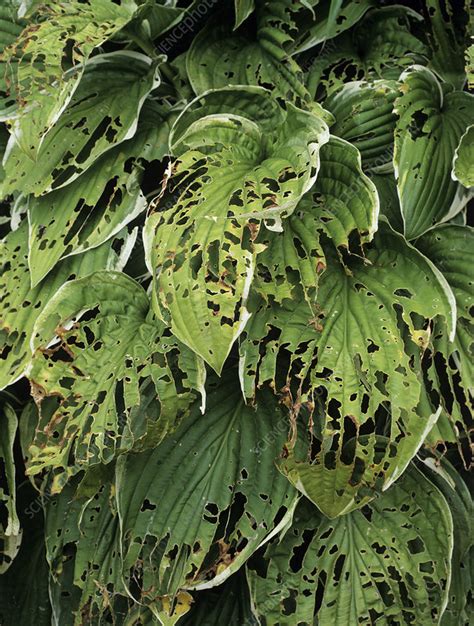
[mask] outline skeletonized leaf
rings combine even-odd
[[[412,32],[412,25],[423,20],[420,15],[407,7],[395,5],[377,8],[368,12],[353,29],[326,43],[311,64],[308,73],[308,89],[313,95],[322,91],[330,94],[335,90],[339,90],[347,81],[380,79],[389,80],[398,80],[401,71],[411,64],[427,62],[429,47]]]
[[[338,624],[378,624],[385,626],[392,624],[438,624],[446,605],[451,569],[452,537],[452,520],[449,508],[441,492],[415,468],[411,468],[389,491],[361,509],[333,520],[323,519],[307,501],[302,501],[296,511],[294,524],[280,541],[275,540],[269,545],[265,557],[266,570],[249,571],[252,598],[263,626],[292,626],[298,623],[332,626]]]
[[[400,76],[402,95],[396,100],[395,110],[399,117],[396,125],[394,163],[406,238],[411,239],[418,237],[437,223],[448,220],[461,210],[469,198],[465,189],[451,178],[452,163],[456,148],[468,125],[474,123],[474,97],[466,92],[456,91],[441,83],[431,71],[421,66],[414,66]]]
[[[75,91],[68,106],[45,137],[34,159],[25,153],[12,134],[4,161],[6,176],[1,192],[5,195],[19,189],[24,193],[39,195],[68,184],[89,168],[96,159],[116,145],[132,137],[136,132],[139,114],[146,97],[159,83],[157,64],[144,55],[128,51],[120,51],[95,56],[87,64],[79,86]]]
[[[57,475],[53,489],[59,491],[69,476],[90,465],[113,460],[119,448],[128,449],[147,434],[154,446],[174,424],[194,396],[190,388],[200,388],[202,372],[196,359],[169,334],[164,326],[149,313],[149,301],[143,287],[124,274],[102,271],[64,285],[50,301],[38,319],[34,329],[32,365],[28,374],[35,398],[40,408],[40,420],[29,453],[28,472],[34,475],[46,468],[54,468]],[[140,386],[149,376],[153,382],[151,400],[156,400],[143,433],[143,406],[137,416],[139,434],[135,433],[135,411],[141,404],[143,390]],[[43,411],[43,398],[56,398],[56,409],[52,416]],[[174,379],[171,369],[177,359],[176,365],[182,372],[179,382]],[[50,344],[56,335],[57,342]]]
[[[469,30],[468,26],[471,15],[469,2],[465,0],[458,2],[452,2],[452,0],[427,0],[425,4],[427,9],[426,32],[432,48],[429,65],[438,75],[458,89],[462,89],[466,79],[466,74],[463,55],[469,41]]]
[[[177,186],[179,195],[174,205],[150,216],[146,228],[149,267],[154,276],[155,300],[162,315],[169,313],[173,333],[215,369],[220,372],[233,343],[242,330],[248,318],[246,302],[255,267],[255,256],[261,248],[253,243],[264,221],[269,228],[278,228],[281,218],[291,214],[301,197],[312,185],[318,173],[320,147],[328,141],[329,135],[325,122],[315,115],[288,104],[286,113],[277,106],[274,116],[263,124],[259,122],[271,96],[264,90],[249,90],[252,102],[257,93],[263,106],[255,121],[251,116],[254,109],[248,109],[246,116],[233,113],[208,114],[196,119],[196,112],[190,106],[188,123],[186,110],[176,123],[172,148],[177,158],[173,166],[171,185]],[[234,96],[239,98],[239,90],[234,90]],[[224,91],[226,99],[230,92]]]
[[[52,593],[53,611],[58,615],[64,612],[60,624],[67,619],[71,619],[71,624],[94,623],[109,609],[113,616],[120,596],[127,596],[122,577],[120,551],[120,538],[118,517],[114,509],[112,484],[106,472],[95,474],[95,492],[86,498],[72,485],[67,485],[61,493],[54,496],[48,495],[44,498],[45,514],[45,541],[52,579],[52,588],[55,592],[57,586],[62,593]],[[71,606],[64,606],[66,600]]]
[[[261,395],[256,409],[245,406],[237,385],[227,376],[208,395],[207,412],[202,416],[196,404],[178,429],[157,447],[137,455],[122,455],[117,462],[117,498],[126,569],[139,566],[143,574],[143,589],[148,590],[147,601],[164,594],[173,594],[181,587],[205,588],[222,582],[246,560],[293,507],[297,493],[273,465],[280,452],[288,430],[288,416],[269,390]]]
[[[443,408],[442,420],[448,420],[454,429],[455,439],[459,445],[461,455],[467,468],[472,462],[472,439],[474,434],[473,405],[474,383],[474,367],[473,363],[474,345],[474,323],[472,313],[474,303],[472,269],[472,251],[474,247],[474,230],[470,227],[446,224],[431,230],[417,241],[417,246],[437,267],[443,274],[450,286],[456,299],[458,316],[454,341],[450,341],[439,325],[435,327],[433,334],[433,351],[435,355],[431,365],[431,375],[440,390],[440,402]]]

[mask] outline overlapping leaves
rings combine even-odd
[[[254,242],[261,227],[280,229],[281,219],[292,213],[299,200],[316,179],[319,166],[319,149],[329,139],[326,123],[314,114],[301,110],[288,103],[286,111],[273,101],[267,91],[254,89],[241,92],[242,102],[235,91],[227,109],[228,92],[222,92],[223,103],[220,114],[208,113],[205,97],[202,110],[191,108],[177,120],[172,137],[172,149],[177,158],[173,165],[171,180],[179,195],[172,207],[151,215],[148,226],[149,264],[155,279],[155,297],[161,314],[170,313],[172,331],[216,370],[220,372],[233,343],[242,330],[248,318],[246,303],[259,249]],[[210,107],[221,94],[209,94]]]

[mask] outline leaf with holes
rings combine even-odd
[[[411,468],[389,491],[361,509],[332,521],[318,515],[307,501],[302,501],[296,512],[294,525],[280,541],[274,540],[269,546],[265,555],[266,572],[249,570],[251,591],[256,611],[265,626],[288,626],[298,623],[314,623],[322,625],[337,624],[438,624],[446,605],[451,572],[452,520],[449,508],[441,492],[415,468]]]
[[[68,106],[46,136],[36,156],[32,158],[24,152],[13,134],[10,139],[4,161],[6,177],[1,190],[3,196],[18,189],[25,193],[33,193],[37,196],[69,184],[89,168],[97,158],[116,145],[132,137],[136,132],[139,114],[146,97],[159,83],[157,64],[144,55],[134,52],[123,51],[110,53],[96,56],[88,62],[80,84],[72,97]]]
[[[254,36],[233,29],[222,13],[210,20],[206,26],[195,38],[187,54],[186,61],[187,74],[195,93],[201,94],[210,89],[221,88],[230,85],[241,85],[260,86],[270,89],[274,95],[296,102],[301,99],[310,101],[309,95],[304,85],[303,72],[296,61],[289,54],[296,32],[296,20],[299,14],[308,10],[302,3],[293,3],[288,0],[270,0],[270,2],[258,3],[256,13],[257,28]]]
[[[469,227],[447,224],[431,230],[418,240],[419,249],[436,265],[448,282],[455,296],[458,313],[457,317],[456,334],[452,342],[446,337],[442,327],[436,325],[433,334],[433,347],[434,357],[431,363],[431,376],[438,389],[440,401],[444,412],[442,417],[451,423],[466,467],[474,463],[472,455],[472,440],[474,429],[474,422],[472,414],[472,397],[474,389],[474,369],[472,357],[474,350],[474,330],[473,309],[474,305],[472,265],[471,258],[474,241],[474,230]]]
[[[149,376],[153,382],[155,398],[159,401],[151,412],[145,433],[150,439],[149,445],[155,445],[175,423],[193,398],[192,388],[201,389],[203,373],[199,363],[149,312],[149,300],[142,287],[127,275],[111,272],[96,272],[90,276],[67,283],[52,298],[36,322],[32,343],[34,350],[29,376],[35,398],[40,408],[40,419],[29,452],[28,473],[34,475],[46,468],[55,468],[56,478],[53,489],[58,492],[70,476],[92,464],[111,462],[119,450],[131,449],[137,438],[143,437],[140,411],[138,415],[139,435],[134,430],[134,412],[141,402],[141,386]],[[41,412],[43,401],[51,397],[56,398],[56,409],[52,415]],[[175,365],[182,373],[175,379],[171,370]]]
[[[81,80],[84,70],[84,66],[93,50],[107,40],[131,19],[138,7],[133,0],[87,0],[83,2],[74,0],[66,3],[51,3],[38,7],[34,22],[30,22],[5,51],[8,78],[20,108],[20,115],[15,115],[13,123],[13,133],[21,150],[34,160],[39,156],[39,150],[45,134],[52,128],[71,99]]]
[[[262,394],[256,409],[244,405],[239,388],[232,380],[232,371],[208,393],[207,411],[204,417],[196,404],[178,429],[157,447],[137,455],[120,456],[117,463],[117,496],[126,576],[130,567],[139,568],[143,573],[143,588],[148,591],[145,598],[149,603],[162,594],[173,594],[180,588],[204,588],[218,584],[239,568],[266,538],[284,523],[296,501],[297,492],[277,470],[274,463],[286,438],[289,425],[288,416],[269,392]]]
[[[20,523],[17,512],[15,475],[16,473],[13,450],[14,443],[17,431],[18,421],[14,410],[9,404],[5,403],[1,408],[0,421],[0,461],[3,469],[0,484],[0,534],[3,540],[4,537],[18,536],[20,532]]]
[[[162,108],[151,102],[146,102],[142,111],[135,136],[105,153],[81,176],[69,185],[38,198],[32,197],[28,198],[29,244],[29,266],[33,286],[39,283],[62,258],[82,253],[96,247],[112,237],[147,208],[147,202],[140,185],[143,178],[143,169],[147,163],[161,159],[167,154],[170,123]]]
[[[32,288],[28,282],[24,280],[28,267],[27,257],[28,253],[28,226],[25,219],[16,231],[10,232],[4,240],[0,242],[0,286],[2,310],[0,317],[0,388],[4,388],[23,376],[31,359],[30,341],[34,325],[38,316],[61,286],[69,279],[84,276],[100,269],[114,269],[118,263],[117,256],[108,243],[82,256],[72,257],[61,263],[57,267],[41,285]]]
[[[295,461],[291,454],[278,464],[287,477],[329,517],[334,517],[373,497],[377,489],[386,488],[400,476],[423,442],[438,415],[418,415],[417,409],[421,393],[420,374],[411,364],[400,325],[406,325],[409,330],[409,341],[423,350],[426,333],[415,314],[427,319],[439,317],[453,334],[455,318],[455,303],[453,294],[440,272],[400,236],[384,227],[366,252],[367,262],[355,257],[346,272],[333,253],[327,256],[327,268],[320,278],[315,311],[302,299],[281,305],[262,306],[254,312],[241,342],[241,378],[246,395],[251,395],[253,389],[269,381],[278,390],[289,390],[297,407],[306,402],[314,411],[315,436],[321,440],[319,449],[312,463]],[[381,442],[379,436],[385,428],[390,438]],[[271,329],[278,329],[277,339]]]
[[[327,126],[319,117],[288,104],[286,112],[270,103],[275,112],[274,117],[260,124],[261,112],[255,120],[236,113],[205,115],[198,119],[192,107],[179,118],[172,134],[172,151],[177,158],[173,166],[171,182],[179,193],[174,205],[151,215],[148,221],[146,235],[149,267],[154,276],[154,290],[155,302],[162,316],[169,314],[173,333],[220,373],[232,345],[248,319],[246,301],[255,268],[255,259],[260,248],[254,242],[263,222],[270,228],[279,228],[281,218],[291,214],[301,197],[312,185],[318,173],[320,147],[329,140]],[[257,92],[264,110],[268,108],[269,92],[251,90],[252,101]]]

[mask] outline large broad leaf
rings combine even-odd
[[[279,228],[279,219],[291,214],[301,197],[313,184],[319,168],[319,149],[329,138],[327,126],[319,117],[288,104],[286,112],[276,105],[267,91],[242,89],[233,92],[223,91],[221,96],[227,100],[232,93],[237,99],[219,114],[208,114],[205,106],[201,115],[192,107],[177,120],[173,137],[173,153],[178,157],[173,166],[171,183],[178,186],[180,197],[173,206],[150,216],[147,227],[148,259],[150,270],[154,276],[155,298],[162,315],[170,314],[173,333],[220,373],[233,343],[242,330],[248,318],[246,300],[254,272],[256,254],[261,247],[255,246],[254,241],[264,221],[271,228]],[[261,108],[254,110],[255,99],[260,100]],[[272,110],[272,116],[266,119],[263,112]],[[210,95],[211,104],[219,94]]]
[[[10,405],[5,403],[0,409],[0,463],[2,467],[2,474],[0,478],[0,535],[9,537],[19,535],[20,529],[20,524],[16,507],[16,486],[15,477],[16,473],[13,452],[13,447],[16,435],[18,422],[15,412]],[[2,563],[0,571],[5,568]]]
[[[433,347],[434,357],[431,369],[431,375],[440,390],[440,401],[443,407],[442,419],[450,422],[454,430],[455,438],[458,442],[467,467],[472,463],[472,435],[474,424],[472,414],[474,387],[474,368],[473,364],[474,344],[474,332],[473,311],[474,299],[472,287],[472,252],[474,245],[474,230],[469,227],[454,225],[442,225],[432,230],[417,241],[417,246],[438,268],[443,274],[451,287],[456,299],[458,314],[458,319],[454,341],[450,342],[441,328],[436,326],[433,335]]]
[[[112,147],[132,137],[136,132],[139,113],[146,97],[159,83],[157,64],[144,55],[135,52],[121,51],[96,56],[88,62],[83,77],[68,106],[46,136],[34,158],[25,153],[12,134],[4,161],[6,176],[1,192],[3,196],[16,190],[37,195],[59,188],[72,181],[89,168],[96,159]]]
[[[474,505],[470,491],[460,474],[447,460],[428,457],[424,459],[424,465],[423,470],[431,481],[436,485],[443,494],[449,506],[453,520],[453,538],[452,573],[446,610],[441,621],[442,626],[468,626],[472,613],[472,574],[470,564],[474,542],[473,524],[474,516]]]
[[[319,222],[319,229],[327,234],[335,246],[349,248],[350,239],[355,235],[361,244],[371,241],[378,226],[379,200],[375,186],[362,170],[360,153],[351,143],[336,137],[331,137],[328,143],[323,146],[320,155],[320,171],[317,179],[310,192],[303,199],[298,209],[302,209],[303,215],[308,213],[316,217]]]
[[[4,388],[23,376],[32,355],[29,344],[34,324],[38,316],[58,290],[67,280],[85,275],[100,269],[114,269],[117,263],[117,256],[108,243],[79,257],[73,257],[62,262],[41,285],[31,288],[29,283],[27,258],[28,254],[28,226],[25,219],[16,231],[10,232],[4,240],[0,242],[0,300],[2,310],[0,316],[0,388]]]
[[[310,192],[305,195],[292,215],[284,221],[283,232],[262,231],[257,239],[257,244],[263,244],[266,249],[258,255],[256,276],[253,286],[267,300],[271,297],[273,301],[281,303],[286,299],[298,299],[302,291],[310,306],[314,304],[319,276],[327,265],[319,241],[318,231],[326,233],[336,246],[349,247],[349,238],[357,234],[359,243],[365,243],[371,240],[377,227],[378,201],[376,190],[368,178],[362,172],[359,153],[356,148],[347,142],[336,137],[332,137],[320,150],[320,169],[317,180]]]
[[[360,510],[331,521],[320,516],[309,503],[302,501],[296,512],[294,524],[280,541],[275,540],[268,548],[265,557],[265,568],[255,571],[249,570],[252,595],[256,611],[265,626],[292,626],[296,624],[316,624],[320,626],[371,624],[438,624],[446,605],[451,569],[452,537],[452,521],[449,507],[439,490],[413,467],[385,494]]]
[[[320,278],[316,308],[311,309],[303,299],[285,303],[280,307],[263,305],[251,318],[241,344],[241,375],[246,395],[251,394],[253,385],[271,381],[278,391],[291,390],[296,411],[302,402],[316,403],[314,426],[316,437],[322,441],[313,463],[295,461],[291,454],[279,464],[292,482],[315,502],[325,515],[332,517],[357,506],[374,495],[374,488],[387,488],[404,470],[423,442],[438,415],[418,415],[416,410],[421,396],[420,373],[415,370],[405,346],[406,340],[419,352],[425,345],[426,331],[411,319],[415,313],[429,319],[441,316],[453,335],[455,303],[453,295],[439,271],[401,237],[384,227],[367,253],[367,261],[352,260],[348,273],[332,254],[328,258],[328,267]],[[407,340],[399,327],[403,320],[410,332]],[[385,431],[389,437],[388,442],[378,441]]]
[[[446,85],[442,85],[431,71],[421,66],[415,66],[402,74],[401,96],[396,100],[396,111],[399,116],[396,128],[394,162],[401,208],[405,226],[405,235],[410,239],[417,237],[437,223],[448,220],[463,208],[469,197],[463,187],[451,178],[452,163],[456,148],[468,125],[474,123],[474,97],[465,92],[454,91]]]
[[[66,3],[50,3],[41,7],[36,17],[37,23],[30,23],[10,46],[7,56],[10,62],[10,79],[20,106],[20,116],[14,123],[14,134],[21,149],[33,159],[37,156],[43,136],[54,125],[71,98],[81,79],[85,63],[94,48],[100,45],[130,20],[137,8],[134,0],[88,0],[84,2],[74,0]]]
[[[308,9],[301,3],[293,3],[288,0],[271,0],[267,2],[259,2],[256,10],[257,30],[255,37],[249,37],[248,29],[233,31],[229,21],[222,13],[209,21],[205,27],[195,38],[187,54],[186,65],[189,79],[196,94],[200,94],[210,89],[225,87],[229,85],[242,85],[261,86],[271,90],[274,95],[293,101],[299,98],[310,100],[303,83],[303,73],[297,62],[289,55],[296,29],[295,18],[298,13]]]
[[[152,445],[157,443],[174,423],[193,397],[190,387],[201,387],[202,372],[196,359],[169,334],[164,326],[149,313],[149,300],[142,287],[126,275],[113,272],[99,272],[64,285],[49,302],[35,325],[33,340],[34,353],[29,376],[35,398],[40,407],[40,419],[30,451],[28,473],[35,474],[46,468],[55,468],[57,476],[53,489],[60,490],[68,476],[91,464],[112,461],[119,447],[126,449],[132,447],[140,437],[149,436]],[[143,433],[144,406],[135,414],[142,401],[141,385],[149,376],[153,382],[150,400],[157,399]],[[56,399],[56,411],[43,411],[43,399],[51,396]],[[175,362],[182,373],[174,380],[171,368]],[[78,323],[70,322],[87,312]],[[58,340],[51,345],[56,334]]]
[[[96,161],[84,174],[66,187],[37,198],[30,197],[28,201],[29,239],[29,266],[33,286],[40,282],[62,257],[77,254],[96,247],[111,237],[145,210],[147,202],[140,187],[144,163],[162,159],[167,153],[170,124],[162,108],[150,101],[143,106],[136,135],[131,139],[110,150]]]
[[[457,180],[466,187],[474,187],[474,125],[470,125],[462,137],[454,155],[452,178]]]
[[[196,404],[174,434],[170,435],[156,448],[137,455],[121,455],[117,462],[117,498],[126,569],[140,567],[145,599],[149,602],[164,594],[173,594],[181,587],[205,588],[220,583],[237,569],[278,526],[284,524],[296,501],[297,493],[275,467],[275,460],[280,454],[289,426],[289,418],[270,391],[261,394],[256,410],[245,405],[238,387],[229,375],[209,393],[207,411],[202,416]]]
[[[104,613],[116,617],[115,613],[120,603],[120,596],[125,596],[126,592],[122,579],[118,517],[114,510],[112,482],[106,472],[97,472],[86,480],[95,485],[91,494],[84,495],[73,484],[69,485],[57,496],[48,495],[43,498],[45,509],[45,541],[52,578],[51,595],[53,611],[57,617],[57,623],[102,623],[100,619]],[[123,597],[122,603],[126,608],[127,604]]]
[[[450,0],[427,0],[425,4],[427,12],[426,30],[432,49],[430,61],[430,66],[438,75],[458,89],[462,89],[466,80],[466,75],[463,55],[469,41],[469,20],[471,16],[469,3],[465,0],[454,2]]]
[[[422,20],[421,16],[407,7],[399,6],[391,6],[372,10],[351,30],[324,44],[312,62],[308,70],[308,90],[313,94],[331,93],[339,89],[348,81],[381,79],[388,80],[398,80],[400,74],[403,69],[415,62],[422,63],[427,59],[429,49],[412,31],[412,25]]]
[[[387,168],[391,169],[393,153],[393,138],[396,118],[393,112],[393,105],[397,92],[397,85],[395,81],[388,81],[376,80],[372,82],[360,81],[347,83],[325,101],[324,106],[334,115],[336,122],[331,128],[331,133],[344,139],[352,144],[360,151],[364,168],[382,170]]]

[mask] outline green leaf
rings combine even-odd
[[[473,501],[468,487],[461,477],[458,471],[445,459],[440,460],[427,457],[424,461],[425,467],[421,468],[428,477],[438,488],[445,497],[450,509],[453,521],[453,535],[452,576],[449,589],[448,603],[441,621],[442,626],[458,626],[462,624],[469,624],[472,613],[472,603],[469,607],[469,598],[472,589],[471,574],[469,566],[470,552],[474,543],[473,525],[474,513]]]
[[[34,325],[39,315],[59,288],[68,280],[75,277],[84,276],[100,268],[114,268],[117,264],[117,256],[108,243],[81,256],[72,257],[62,262],[50,276],[38,286],[31,288],[29,282],[27,257],[28,253],[28,226],[25,219],[16,231],[10,232],[4,240],[0,242],[0,288],[2,307],[0,318],[0,388],[4,388],[13,383],[24,375],[31,358],[31,352],[29,344]]]
[[[398,80],[401,71],[413,63],[426,63],[429,52],[429,47],[413,33],[413,25],[422,21],[422,16],[407,7],[395,5],[370,10],[351,30],[324,44],[318,55],[312,60],[308,73],[308,89],[313,95],[325,91],[329,94],[339,89],[346,83],[355,79],[373,80],[377,79]]]
[[[296,501],[296,492],[276,469],[274,462],[281,450],[289,425],[289,418],[270,391],[261,394],[256,410],[245,405],[238,386],[233,383],[230,373],[209,392],[206,414],[202,415],[197,404],[175,432],[154,449],[135,455],[121,455],[117,462],[117,498],[126,573],[130,567],[139,567],[143,574],[143,588],[148,591],[145,600],[150,601],[163,594],[173,594],[182,587],[199,589],[217,585],[239,568],[266,538],[284,523]]]
[[[309,28],[304,30],[303,34],[298,37],[293,54],[300,53],[339,35],[356,24],[373,5],[377,4],[371,0],[321,0],[315,4],[314,11],[315,15],[315,19]]]
[[[463,135],[455,152],[452,177],[463,185],[468,188],[474,186],[474,125],[470,125]]]
[[[427,69],[420,66],[414,66],[402,74],[401,96],[396,100],[395,109],[399,117],[396,128],[394,162],[401,208],[405,226],[405,235],[409,240],[418,237],[437,223],[448,220],[461,210],[469,198],[464,188],[451,178],[452,163],[456,148],[468,125],[474,122],[473,96],[465,92],[455,91],[444,85]]]
[[[404,227],[400,209],[400,204],[398,195],[396,182],[392,173],[386,174],[377,174],[371,173],[370,177],[376,188],[379,197],[380,207],[380,214],[389,222],[391,227],[399,233],[403,233]]]
[[[234,30],[240,26],[248,17],[255,9],[255,4],[254,0],[234,0],[235,18]]]
[[[73,0],[66,3],[53,3],[39,7],[35,23],[29,23],[7,51],[6,60],[11,66],[12,78],[20,108],[20,116],[13,122],[13,132],[20,147],[33,161],[37,158],[44,135],[52,128],[71,99],[82,77],[84,66],[93,50],[104,42],[130,20],[137,8],[134,0],[88,0],[84,2]]]
[[[293,3],[289,0],[270,0],[269,2],[259,3],[256,11],[257,29],[255,36],[249,36],[247,29],[233,31],[228,19],[221,13],[211,19],[193,41],[186,57],[186,66],[189,79],[195,93],[199,95],[210,89],[215,89],[233,85],[261,86],[270,89],[274,95],[297,103],[298,99],[311,100],[303,82],[303,72],[298,64],[289,54],[289,49],[292,47],[296,16],[302,11],[306,10],[303,3]]]
[[[325,101],[324,106],[334,115],[336,122],[331,128],[331,133],[344,139],[356,147],[360,152],[364,168],[379,171],[392,170],[393,144],[393,137],[396,118],[393,112],[393,105],[397,92],[397,85],[395,81],[376,80],[372,82],[360,81],[346,83],[341,89],[335,92]]]
[[[446,605],[451,569],[452,537],[452,520],[449,508],[440,491],[413,467],[386,493],[362,509],[331,521],[317,514],[306,501],[302,501],[296,512],[294,525],[279,542],[275,540],[268,548],[265,557],[266,573],[249,570],[251,591],[256,611],[265,626],[291,626],[302,623],[323,626],[339,624],[438,624]]]
[[[445,224],[433,229],[417,240],[417,246],[439,269],[449,284],[456,299],[458,316],[455,339],[451,342],[441,328],[435,327],[433,334],[433,353],[438,353],[431,365],[431,376],[440,392],[440,399],[444,412],[444,419],[451,423],[454,430],[455,438],[459,445],[461,455],[465,460],[466,468],[472,463],[472,452],[469,445],[474,422],[470,409],[471,398],[474,388],[474,367],[473,363],[474,345],[474,322],[472,314],[474,303],[474,297],[472,287],[472,266],[471,257],[474,244],[474,230],[469,227]]]
[[[156,213],[148,219],[145,236],[149,268],[154,277],[154,302],[162,316],[169,314],[173,333],[220,373],[232,345],[248,319],[246,300],[255,269],[255,257],[260,248],[253,243],[263,223],[269,228],[279,228],[281,218],[291,214],[301,197],[312,186],[319,168],[319,149],[329,138],[327,126],[319,117],[288,104],[286,112],[274,104],[267,91],[242,88],[234,92],[236,97],[242,94],[245,116],[234,113],[237,105],[230,105],[230,113],[206,114],[209,110],[204,105],[202,118],[192,107],[178,118],[172,136],[172,150],[177,159],[173,165],[171,184],[178,189],[178,198],[172,206]],[[253,119],[253,103],[257,96],[263,106]],[[273,116],[260,123],[267,109],[273,110]],[[227,98],[230,92],[225,90],[222,95]],[[247,108],[247,95],[252,107]]]
[[[170,120],[166,118],[163,109],[150,101],[144,105],[135,136],[106,152],[81,176],[69,185],[38,198],[30,197],[28,201],[29,239],[29,263],[32,286],[36,285],[45,277],[61,258],[82,253],[101,244],[113,236],[146,209],[147,202],[140,187],[144,165],[154,160],[160,160],[167,154]]]
[[[0,423],[0,459],[2,466],[2,474],[0,484],[0,533],[2,537],[18,536],[20,532],[20,522],[17,514],[16,501],[16,487],[15,478],[16,472],[13,448],[17,430],[18,422],[15,412],[9,404],[5,403],[1,408]]]
[[[129,449],[143,436],[142,411],[138,412],[137,434],[135,430],[135,412],[143,399],[139,384],[151,377],[156,403],[145,429],[154,445],[173,427],[194,396],[191,388],[202,388],[202,369],[196,359],[171,336],[164,326],[149,313],[149,301],[143,287],[124,274],[103,271],[65,284],[49,302],[35,324],[32,346],[34,350],[29,376],[35,398],[40,408],[40,420],[29,453],[28,473],[33,476],[46,468],[55,468],[56,477],[53,490],[59,491],[69,476],[93,464],[110,462],[120,449]],[[56,409],[52,416],[42,413],[42,400],[51,396],[57,400]],[[176,360],[181,373],[178,379],[174,378],[171,369]]]
[[[361,244],[371,241],[378,226],[379,200],[375,186],[362,170],[360,153],[354,145],[340,138],[331,136],[330,140],[322,148],[320,154],[320,171],[311,191],[303,199],[298,208],[315,216],[319,222],[319,229],[326,233],[335,246],[349,248],[349,239],[356,234]]]
[[[429,66],[438,75],[458,89],[462,89],[466,80],[466,73],[464,63],[464,53],[469,41],[469,21],[471,16],[469,3],[465,1],[455,3],[450,0],[426,0],[427,18],[426,23],[426,31],[432,48],[432,52]]]
[[[346,272],[333,254],[327,255],[327,268],[320,278],[316,305],[312,310],[302,298],[282,306],[264,306],[254,312],[241,341],[241,377],[246,395],[250,395],[253,388],[270,381],[277,391],[291,390],[296,411],[304,402],[314,409],[315,436],[322,440],[312,463],[296,461],[291,454],[278,465],[292,482],[316,504],[326,516],[334,517],[357,506],[374,496],[374,490],[386,488],[400,476],[423,442],[438,415],[417,415],[417,407],[421,396],[420,373],[412,365],[399,324],[407,325],[410,342],[415,350],[423,350],[426,332],[411,319],[414,313],[430,320],[442,315],[452,338],[455,318],[454,296],[439,271],[400,236],[384,227],[367,250],[367,262],[354,257]],[[379,435],[385,431],[390,434],[387,442],[379,441]]]
[[[73,181],[91,166],[98,157],[116,145],[132,137],[136,132],[138,115],[149,92],[159,85],[157,65],[144,55],[135,52],[119,51],[96,56],[88,62],[82,79],[69,104],[42,142],[37,154],[34,158],[26,154],[12,135],[4,162],[6,178],[1,191],[3,196],[18,189],[25,193],[41,194],[63,186]],[[30,136],[27,129],[26,136]]]
[[[98,474],[95,478],[95,492],[88,498],[81,497],[80,491],[70,484],[57,496],[48,495],[45,499],[45,532],[47,555],[53,581],[52,586],[52,603],[54,614],[59,615],[64,614],[63,620],[67,619],[72,611],[74,624],[93,623],[101,623],[97,621],[109,607],[113,615],[115,601],[119,595],[125,596],[126,592],[122,579],[118,517],[113,508],[112,483],[105,476]],[[66,602],[70,602],[73,606],[64,606],[66,593]]]
[[[22,31],[23,27],[17,17],[15,9],[7,0],[0,8],[0,120],[5,120],[8,116],[13,115],[17,105],[11,95],[11,82],[12,78],[8,71],[9,67],[4,57],[5,51],[16,39]],[[17,58],[11,58],[9,62],[10,66],[17,63]]]

